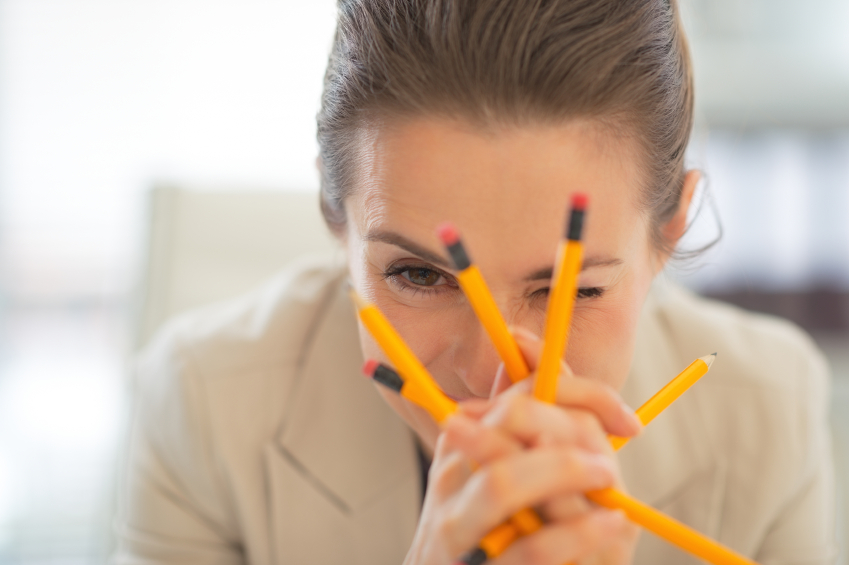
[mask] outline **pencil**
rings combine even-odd
[[[598,505],[611,509],[622,510],[631,521],[695,556],[705,560],[715,565],[756,565],[754,561],[748,559],[726,547],[666,515],[616,489],[609,488],[586,493],[587,498]]]
[[[468,565],[480,565],[488,559],[496,557],[502,553],[519,535],[527,535],[536,531],[542,527],[542,521],[535,511],[528,509],[523,509],[516,513],[506,522],[498,526],[491,531],[480,541],[478,546],[463,556],[459,562]],[[406,380],[393,369],[375,360],[367,360],[363,367],[363,372],[368,376],[372,377],[375,381],[428,410],[435,419],[446,411],[438,408],[424,396],[420,394],[415,381]],[[456,402],[446,397],[446,402],[454,404],[451,413],[456,412]]]
[[[698,358],[640,407],[636,412],[643,425],[647,425],[708,372],[716,357],[717,353]],[[612,436],[609,439],[614,450],[620,450],[631,438]]]
[[[488,334],[505,366],[507,373],[514,383],[527,378],[530,374],[530,370],[497,305],[478,267],[471,262],[455,227],[449,223],[444,223],[438,229],[438,235],[446,248],[456,270],[458,270],[457,279],[475,313]]]
[[[753,562],[666,515],[614,488],[608,488],[585,493],[588,499],[605,508],[622,510],[632,522],[638,525],[686,551],[715,565],[755,565]],[[480,565],[488,559],[497,557],[517,538],[519,533],[527,534],[521,530],[515,520],[518,512],[510,521],[497,527],[481,540],[476,548],[470,551],[462,557],[460,563],[468,565]],[[390,368],[371,360],[364,367],[364,371],[380,383],[398,392],[406,387],[404,379]],[[538,515],[526,509],[535,519],[539,520]],[[414,396],[411,401],[419,402]],[[427,406],[420,404],[426,410]]]
[[[353,289],[350,294],[357,308],[360,320],[384,352],[406,381],[414,383],[410,390],[411,400],[426,409],[437,422],[442,423],[456,411],[456,403],[447,397],[439,388],[427,370],[375,305],[365,302]]]
[[[535,381],[533,394],[537,399],[550,403],[555,402],[558,381],[563,355],[566,349],[573,308],[577,292],[577,282],[581,267],[583,251],[581,241],[584,217],[587,204],[587,196],[583,194],[575,194],[572,198],[566,237],[559,243],[547,309],[544,333],[544,343]]]

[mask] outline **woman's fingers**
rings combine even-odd
[[[584,449],[598,453],[605,453],[609,449],[604,431],[597,418],[585,410],[564,410],[560,407],[542,403],[524,394],[504,396],[498,399],[490,410],[481,419],[482,424],[493,427],[514,438],[529,447],[547,444],[574,444]]]
[[[561,406],[586,409],[597,415],[608,434],[629,437],[639,434],[642,429],[642,424],[632,409],[622,402],[621,397],[613,388],[599,381],[581,377],[575,377],[566,363],[561,363],[561,373],[558,386],[556,403]],[[533,371],[537,367],[542,346],[542,342],[531,332],[522,328],[512,328],[520,349]],[[515,385],[505,392],[504,395],[527,394],[532,390],[532,377]]]
[[[531,536],[522,537],[516,541],[490,565],[517,565],[531,563],[538,565],[561,565],[567,562],[574,562],[603,550],[621,536],[626,523],[625,517],[621,512],[602,509],[595,509],[579,517],[568,521],[549,524]]]
[[[612,485],[615,479],[614,463],[608,456],[591,453],[571,447],[544,447],[520,452],[482,467],[472,474],[457,501],[457,507],[463,509],[464,523],[479,525],[469,542],[471,546],[491,529],[522,508],[534,507],[554,497],[578,494]]]
[[[458,413],[446,422],[443,434],[446,443],[463,452],[466,457],[480,465],[485,465],[498,458],[522,451],[523,445],[519,442],[500,431],[486,426],[479,422],[462,414]]]
[[[598,417],[607,433],[625,437],[631,437],[640,433],[643,426],[639,419],[631,408],[624,403],[618,393],[611,387],[603,383],[586,378],[580,377],[565,378],[561,376],[558,388],[556,401],[559,406],[582,408],[592,411]]]
[[[590,512],[594,507],[586,498],[583,494],[574,494],[563,496],[555,497],[539,506],[538,511],[545,522],[555,522],[571,520]]]

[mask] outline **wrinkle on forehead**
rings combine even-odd
[[[427,178],[430,170],[400,169],[393,162],[395,147],[409,136],[441,134],[445,131],[440,125],[467,135],[496,139],[501,136],[509,136],[515,139],[538,139],[539,135],[565,128],[574,131],[599,154],[606,157],[607,165],[595,173],[606,179],[617,178],[619,184],[630,175],[628,195],[623,194],[636,211],[640,211],[640,179],[633,179],[635,159],[639,163],[639,144],[633,137],[608,123],[592,120],[574,120],[561,124],[492,125],[484,128],[474,128],[472,124],[461,119],[447,119],[439,116],[411,117],[394,116],[363,121],[356,133],[355,171],[351,178],[351,193],[345,201],[349,220],[362,235],[401,221],[406,229],[419,228],[430,234],[436,225],[420,225],[426,217],[435,217],[432,212],[440,210],[439,186],[432,193],[420,184],[414,193],[408,190],[393,190],[389,176],[405,185],[404,177],[414,179],[421,173]],[[486,216],[494,223],[502,225],[531,202],[520,198],[513,207],[498,204],[488,195],[469,193],[474,202],[464,200],[463,190],[450,195],[455,207],[478,210],[479,216]],[[492,162],[490,172],[496,177],[494,191],[500,181],[498,171],[512,159],[508,153]],[[544,171],[553,156],[549,154],[546,161],[526,163],[530,170],[539,167]],[[455,173],[461,175],[455,179],[460,183],[466,168],[459,168]],[[512,172],[525,165],[514,161]],[[431,220],[437,222],[450,218],[438,218]],[[419,134],[418,122],[424,127]],[[498,219],[506,213],[507,219]]]
[[[355,169],[352,181],[351,193],[346,201],[349,219],[359,216],[363,223],[361,236],[367,233],[384,221],[387,215],[387,207],[383,192],[383,162],[385,157],[381,147],[384,141],[382,134],[383,126],[381,122],[369,121],[357,129],[356,138],[354,143],[355,155],[353,162]],[[353,210],[357,210],[358,214],[351,214]]]

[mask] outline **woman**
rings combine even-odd
[[[690,62],[674,2],[659,0],[481,0],[343,0],[318,120],[323,212],[346,249],[346,266],[317,265],[290,269],[266,288],[237,302],[188,316],[168,326],[140,362],[139,405],[131,455],[128,505],[120,526],[119,563],[365,563],[450,564],[519,508],[536,507],[547,522],[543,530],[517,540],[495,563],[683,563],[695,560],[630,525],[619,513],[592,507],[580,493],[613,484],[763,563],[827,563],[834,557],[831,472],[825,419],[826,377],[823,361],[809,340],[787,324],[707,302],[669,285],[653,284],[683,232],[698,173],[683,168],[694,108]],[[496,354],[459,288],[434,231],[446,219],[460,227],[531,367],[535,368],[555,247],[561,235],[567,201],[577,191],[588,193],[591,204],[585,233],[586,257],[556,408],[531,400],[527,381],[509,386]],[[441,432],[424,411],[357,376],[363,358],[384,356],[357,321],[345,294],[346,281],[380,307],[462,411]],[[717,351],[713,372],[616,457],[606,446],[606,434],[635,436],[641,429],[628,405],[637,406],[696,357]]]

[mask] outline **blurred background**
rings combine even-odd
[[[115,485],[129,409],[128,386],[132,354],[167,315],[249,288],[290,257],[305,251],[274,238],[288,221],[317,220],[314,122],[335,16],[334,0],[0,0],[0,563],[102,563],[112,547],[110,523],[115,506]],[[792,319],[813,334],[834,366],[834,427],[841,473],[846,473],[849,438],[849,44],[849,3],[844,0],[681,0],[696,68],[698,123],[688,159],[706,172],[699,211],[683,246],[693,250],[723,231],[721,242],[695,261],[681,261],[666,274],[703,293]],[[332,253],[332,244],[316,222],[310,251]]]

